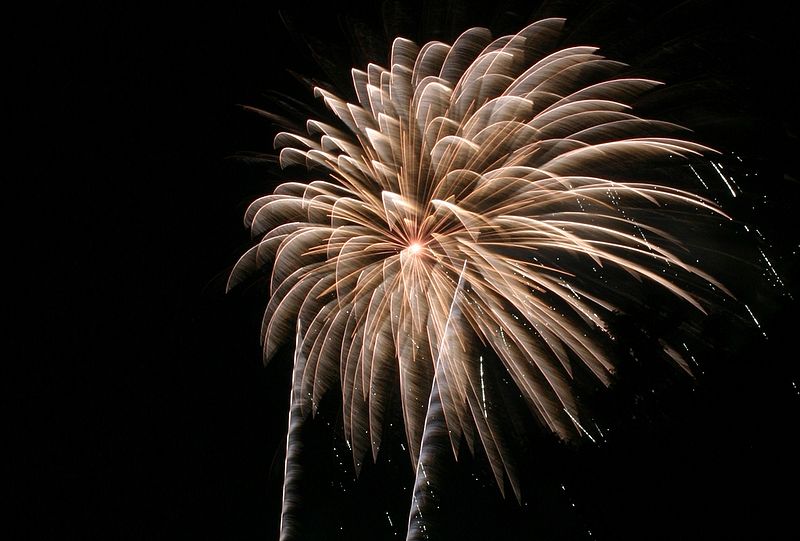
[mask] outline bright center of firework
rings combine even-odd
[[[423,245],[421,243],[417,242],[413,242],[409,245],[408,250],[411,255],[415,255],[419,254],[422,250],[423,249]]]

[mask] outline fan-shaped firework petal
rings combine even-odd
[[[501,435],[502,414],[486,407],[482,347],[491,349],[542,423],[565,439],[579,434],[578,407],[571,385],[576,361],[606,383],[615,368],[591,329],[605,330],[604,315],[613,310],[621,285],[594,280],[586,269],[611,265],[638,279],[658,284],[702,311],[704,306],[688,282],[720,284],[678,256],[679,239],[646,220],[649,212],[662,206],[723,216],[712,203],[681,189],[648,182],[637,174],[642,165],[674,164],[711,150],[683,139],[687,131],[673,124],[639,118],[632,113],[631,102],[660,83],[648,80],[616,77],[624,65],[601,57],[593,46],[553,50],[563,21],[550,18],[493,41],[487,29],[469,29],[450,46],[436,42],[420,46],[399,37],[393,44],[389,70],[374,64],[352,72],[358,103],[350,103],[319,87],[315,92],[342,123],[337,127],[309,119],[306,134],[280,133],[275,140],[282,166],[299,165],[321,171],[322,179],[308,183],[288,182],[252,204],[244,220],[263,240],[240,259],[229,281],[232,286],[253,269],[273,262],[271,297],[264,319],[264,351],[269,358],[296,328],[303,367],[295,386],[296,400],[316,404],[327,389],[341,385],[345,434],[358,466],[369,449],[377,456],[386,409],[395,386],[399,392],[412,460],[417,463],[435,373],[436,399],[456,453],[462,437],[482,445],[501,486],[505,475],[518,490]],[[457,295],[459,318],[448,323],[448,314]],[[463,270],[463,287],[456,287]]]

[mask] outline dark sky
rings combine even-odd
[[[267,105],[274,90],[313,104],[313,97],[286,70],[330,81],[324,62],[347,73],[365,54],[351,53],[347,38],[385,55],[384,24],[418,39],[453,39],[452,31],[483,23],[499,32],[512,30],[542,14],[569,14],[573,41],[592,41],[648,74],[675,82],[677,88],[655,112],[690,123],[704,140],[745,158],[744,170],[761,173],[733,206],[745,222],[758,225],[788,290],[797,296],[797,107],[788,73],[796,64],[792,16],[765,3],[733,9],[724,2],[658,2],[642,7],[633,2],[564,2],[547,3],[539,12],[523,3],[472,3],[447,11],[445,3],[410,3],[382,13],[370,3],[321,9],[289,2],[279,8],[266,2],[216,2],[202,7],[121,2],[56,3],[32,8],[12,35],[21,72],[10,84],[24,95],[12,104],[12,117],[20,122],[12,149],[23,168],[6,182],[24,194],[12,197],[12,268],[12,317],[23,326],[10,337],[21,353],[8,360],[25,375],[10,391],[11,442],[21,444],[10,467],[22,478],[12,493],[23,539],[277,539],[290,362],[288,352],[264,369],[257,337],[265,291],[257,284],[225,296],[223,289],[229,268],[250,243],[240,219],[247,203],[276,184],[277,171],[261,162],[232,158],[241,152],[270,150],[275,127],[242,111],[238,104]],[[631,380],[592,400],[612,432],[602,445],[564,446],[538,435],[529,457],[527,506],[500,499],[479,459],[453,465],[437,539],[789,539],[795,535],[800,371],[796,362],[796,304],[744,272],[734,285],[757,312],[762,329],[717,318],[705,328],[710,335],[701,378],[689,383],[660,368],[629,368]],[[324,416],[308,427],[308,539],[395,539],[403,537],[411,472],[401,453],[387,453],[355,483],[347,469],[336,469],[332,448],[342,443]]]

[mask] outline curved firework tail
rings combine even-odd
[[[709,284],[724,290],[713,278],[689,263],[680,238],[647,218],[666,208],[693,214],[725,216],[713,203],[674,185],[648,181],[641,172],[662,165],[684,164],[712,150],[687,140],[687,130],[670,123],[640,118],[632,112],[631,103],[660,82],[618,76],[626,65],[600,56],[594,46],[556,48],[564,20],[548,19],[532,24],[517,34],[494,39],[486,28],[467,29],[452,45],[433,41],[420,47],[401,37],[393,42],[389,68],[373,65],[351,71],[358,103],[348,103],[321,87],[314,90],[341,123],[337,126],[309,119],[306,133],[278,133],[281,166],[301,165],[319,173],[318,181],[287,182],[249,205],[244,221],[261,240],[238,261],[227,284],[231,288],[257,269],[272,264],[269,301],[261,329],[266,360],[287,340],[297,340],[292,414],[295,422],[333,386],[341,388],[345,436],[358,466],[368,452],[377,457],[390,394],[398,387],[412,463],[418,463],[431,396],[455,452],[462,440],[483,447],[502,491],[505,477],[520,496],[503,431],[503,411],[487,407],[483,351],[492,351],[542,424],[564,439],[580,435],[578,406],[571,383],[577,363],[608,384],[615,365],[603,346],[607,317],[626,293],[626,280],[600,280],[598,270],[614,268],[627,279],[654,283],[702,311],[705,305],[698,292]],[[668,347],[666,352],[685,368],[682,358]]]

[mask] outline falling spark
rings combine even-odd
[[[712,166],[716,171],[719,175],[734,198],[738,196],[737,195],[733,188],[730,184],[727,178],[725,177],[720,168],[722,164],[719,164],[719,168],[714,162],[710,162]]]
[[[483,357],[481,355],[479,358],[480,367],[480,371],[481,391],[481,395],[483,410],[484,417],[488,416],[487,412],[486,403],[485,387],[484,382]]]
[[[708,186],[692,165],[689,165],[689,167],[694,174],[695,175],[706,190],[710,190]]]
[[[744,305],[751,317],[755,323],[759,328],[761,327],[758,321],[751,310],[747,304],[744,304]]]
[[[759,322],[756,318],[749,306],[745,303],[744,306],[750,315],[752,319],[758,328],[762,331],[762,335],[766,338],[768,337],[761,327],[760,323]]]
[[[594,426],[597,428],[598,432],[603,439],[605,442],[606,440],[605,435],[602,430],[600,426],[595,422],[593,422]]]
[[[759,248],[759,252],[760,252],[764,260],[773,274],[777,281],[781,286],[785,287],[785,286],[778,273],[774,267],[772,263],[764,252],[764,251]]]
[[[693,363],[698,367],[700,366],[694,356],[690,351],[686,343],[682,343],[683,346]]]
[[[576,418],[569,411],[565,409],[565,411],[570,418],[579,428],[592,442],[592,443],[596,443],[596,441],[589,432],[584,429],[584,428]]]

